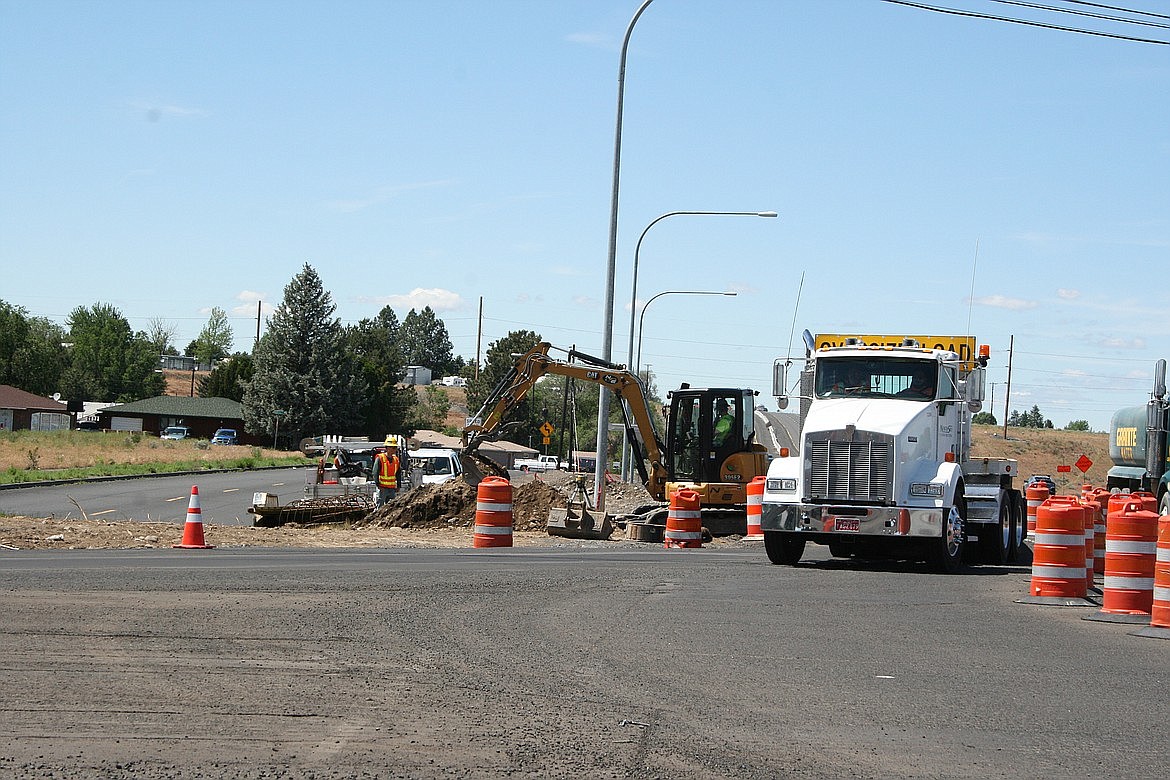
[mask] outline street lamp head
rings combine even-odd
[[[762,217],[773,218],[778,217],[778,213],[774,211],[767,211],[763,212],[758,212],[755,216]]]
[[[733,297],[737,296],[738,293],[733,291],[724,291],[721,295]]]

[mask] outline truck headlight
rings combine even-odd
[[[911,496],[941,497],[943,493],[943,487],[941,484],[929,483],[911,483],[909,491]]]
[[[766,490],[774,492],[796,492],[796,479],[792,478],[770,478],[766,480]]]

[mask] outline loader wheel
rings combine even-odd
[[[802,537],[787,533],[775,531],[766,531],[764,535],[765,549],[771,564],[795,566],[802,558],[806,542]]]

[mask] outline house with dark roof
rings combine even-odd
[[[36,395],[9,385],[0,385],[0,430],[48,430],[67,429],[71,427],[71,419],[66,404],[57,400]]]
[[[218,428],[235,428],[241,444],[263,444],[261,438],[248,435],[244,430],[242,404],[229,398],[215,397],[156,396],[128,403],[105,407],[98,412],[100,427],[104,429],[147,432],[157,435],[170,426],[186,426],[194,438],[210,439]]]

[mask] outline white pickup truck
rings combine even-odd
[[[565,467],[558,456],[550,455],[539,455],[535,458],[523,459],[517,459],[514,463],[513,468],[523,471],[532,472],[555,470],[560,469]]]

